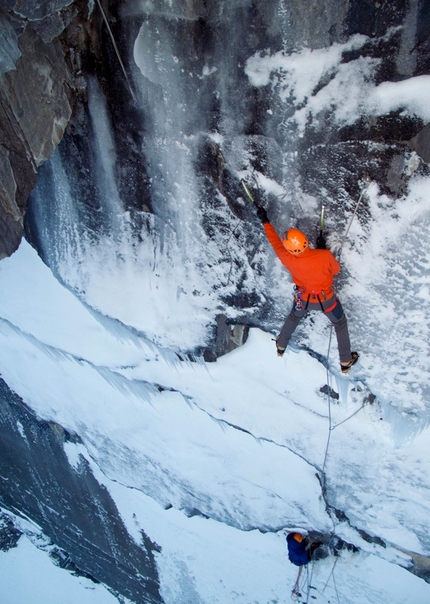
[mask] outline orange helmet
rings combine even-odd
[[[285,232],[283,236],[283,244],[286,249],[293,255],[298,256],[302,254],[308,247],[308,240],[305,234],[301,231],[297,229],[293,228]]]
[[[293,538],[298,542],[302,542],[303,540],[303,535],[299,533],[295,533]]]

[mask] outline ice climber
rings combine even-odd
[[[288,551],[288,555],[290,560],[294,565],[299,566],[307,565],[310,560],[310,554],[307,548],[309,544],[308,540],[300,533],[293,532],[288,534],[286,538]]]
[[[306,235],[300,230],[292,228],[284,233],[282,242],[269,220],[265,209],[258,206],[257,214],[263,225],[268,240],[280,260],[290,273],[295,284],[295,293],[293,307],[276,339],[277,355],[282,356],[295,329],[308,310],[318,310],[324,312],[335,328],[342,374],[346,374],[357,361],[359,356],[357,352],[351,352],[350,342],[347,321],[342,306],[333,289],[333,277],[340,272],[340,265],[329,249],[325,249],[324,237],[320,236],[317,241],[317,249],[310,248]]]
[[[290,562],[299,567],[298,575],[292,591],[293,594],[300,595],[299,586],[302,568],[319,555],[314,552],[323,544],[322,541],[314,540],[308,536],[305,536],[297,532],[291,532],[286,537],[288,553]]]

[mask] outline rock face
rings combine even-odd
[[[7,551],[17,546],[18,541],[22,534],[20,530],[17,529],[11,519],[4,513],[0,513],[0,551]]]
[[[186,294],[191,280],[187,265],[196,266],[204,282],[193,286],[193,296],[213,296],[217,300],[209,310],[213,326],[222,313],[233,323],[263,326],[268,329],[280,322],[277,299],[286,297],[286,289],[276,287],[276,276],[268,274],[262,254],[263,237],[252,208],[240,184],[238,173],[254,171],[284,188],[259,196],[276,228],[282,229],[286,222],[293,220],[314,238],[316,219],[301,210],[300,195],[313,197],[315,206],[328,202],[332,219],[343,229],[345,209],[350,210],[358,196],[363,174],[378,182],[382,191],[396,198],[404,192],[411,173],[412,151],[421,158],[415,167],[424,174],[427,170],[429,132],[422,119],[407,117],[399,110],[376,116],[358,116],[356,122],[338,126],[333,111],[326,109],[305,123],[301,134],[289,119],[298,110],[293,97],[281,100],[274,86],[252,86],[245,69],[248,58],[258,53],[296,52],[305,47],[315,50],[343,43],[355,35],[368,36],[364,42],[342,53],[341,66],[354,62],[372,65],[374,83],[400,80],[428,73],[429,35],[423,24],[430,21],[423,2],[404,3],[342,2],[331,0],[311,4],[305,12],[301,2],[221,2],[212,7],[203,2],[169,3],[161,0],[141,7],[126,1],[117,6],[104,6],[138,101],[136,105],[98,10],[92,16],[92,44],[82,56],[89,97],[80,97],[65,136],[52,161],[42,167],[27,217],[27,235],[49,266],[70,286],[91,296],[91,277],[73,258],[85,256],[99,246],[103,238],[120,251],[98,262],[115,264],[119,255],[137,263],[173,254],[181,258],[174,270],[178,291]],[[209,328],[205,344],[208,358],[222,354],[219,343],[225,339]],[[334,74],[328,71],[308,94],[312,98],[329,86]],[[143,250],[144,259],[134,259],[136,249]],[[368,219],[364,205],[359,219]]]
[[[0,391],[1,473],[3,478],[0,500],[2,506],[32,519],[57,546],[67,553],[70,567],[107,585],[116,593],[140,603],[156,603],[161,602],[157,572],[153,552],[158,548],[143,534],[140,548],[130,536],[108,492],[95,478],[87,461],[82,456],[77,467],[71,466],[64,448],[64,443],[80,442],[55,423],[38,420],[0,378]],[[14,547],[20,533],[4,519],[0,518],[0,549]]]
[[[417,0],[408,3],[337,2],[327,0],[303,12],[301,2],[257,4],[243,2],[209,8],[204,2],[170,3],[159,2],[148,8],[146,16],[129,2],[121,2],[118,10],[104,2],[106,13],[116,20],[112,25],[126,63],[130,61],[131,43],[140,26],[143,30],[136,43],[148,54],[143,73],[148,80],[146,101],[153,105],[170,95],[167,85],[176,86],[175,78],[165,78],[170,66],[158,70],[157,48],[171,49],[183,71],[203,75],[188,82],[188,91],[179,101],[187,102],[186,95],[197,100],[196,112],[182,124],[189,135],[196,136],[215,128],[229,135],[222,148],[214,149],[215,142],[202,140],[195,157],[196,167],[202,176],[209,177],[218,190],[224,194],[233,212],[240,212],[236,203],[238,192],[229,176],[239,153],[248,153],[254,166],[270,174],[276,168],[272,156],[255,148],[256,136],[264,140],[263,145],[282,150],[292,142],[277,117],[268,114],[269,99],[264,91],[251,90],[243,74],[243,64],[252,53],[269,48],[291,51],[304,47],[316,49],[341,41],[356,33],[372,37],[383,36],[390,27],[401,27],[397,34],[380,41],[367,55],[382,59],[380,70],[381,79],[400,79],[427,72],[429,47],[428,26],[429,16],[424,3]],[[7,0],[0,13],[1,82],[0,109],[0,259],[14,252],[22,235],[26,201],[36,182],[38,168],[51,154],[63,136],[77,92],[85,86],[80,69],[93,73],[102,85],[113,121],[121,126],[115,134],[115,146],[120,155],[117,185],[127,208],[161,211],[157,178],[147,161],[141,161],[140,150],[147,148],[156,127],[153,108],[144,103],[133,109],[127,88],[98,10],[89,16],[86,3],[63,0],[54,3]],[[304,189],[312,194],[329,180],[329,192],[351,192],[357,179],[351,163],[363,168],[363,156],[367,141],[387,140],[388,145],[376,152],[366,166],[381,182],[388,178],[388,190],[396,194],[403,190],[402,182],[390,182],[390,170],[398,173],[399,152],[394,149],[393,142],[399,145],[400,156],[407,143],[427,162],[429,141],[428,130],[422,123],[411,124],[396,115],[336,132],[310,127],[301,141],[292,145],[299,151],[296,166]],[[207,205],[215,192],[207,184],[199,193]],[[326,178],[334,161],[339,167],[334,178]],[[224,58],[229,61],[221,75],[219,65]],[[229,31],[229,22],[236,22],[234,38]],[[169,120],[179,117],[171,110]],[[321,144],[329,146],[321,155]],[[83,119],[80,110],[77,123]],[[227,296],[227,304],[235,303]]]
[[[245,343],[247,339],[249,331],[249,327],[245,325],[229,325],[226,315],[218,315],[216,318],[216,325],[215,346],[214,350],[206,350],[203,355],[205,360],[208,362],[214,361],[219,357],[237,348]]]
[[[68,51],[64,51],[58,37],[77,14],[77,9],[69,0],[53,3],[11,2],[2,3],[4,12],[0,12],[0,51],[2,57],[0,61],[0,172],[1,176],[0,201],[0,259],[13,253],[19,245],[23,232],[23,221],[27,199],[36,182],[38,168],[51,154],[61,140],[72,112],[73,99],[77,88],[77,82],[70,64]]]

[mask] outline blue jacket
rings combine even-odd
[[[291,533],[286,536],[287,541],[288,553],[290,561],[295,565],[300,566],[308,564],[309,560],[308,552],[306,550],[304,541],[299,542],[294,539],[294,533]]]

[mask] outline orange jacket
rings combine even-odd
[[[331,288],[334,276],[340,271],[340,265],[329,250],[312,249],[308,248],[299,256],[295,256],[288,252],[276,232],[273,226],[269,223],[264,223],[264,227],[267,238],[279,259],[291,274],[295,284],[303,288],[308,292],[326,292]]]

